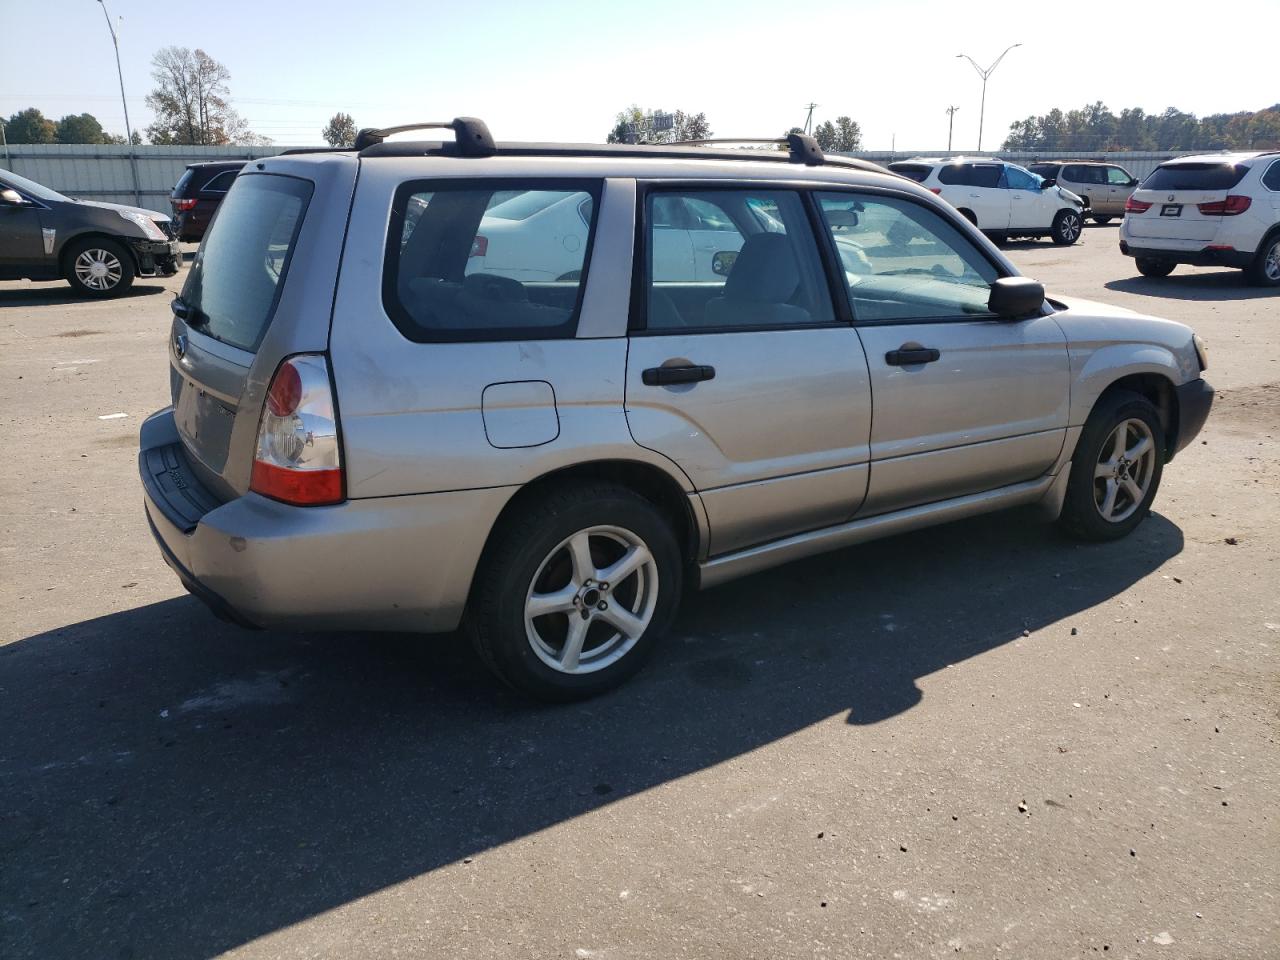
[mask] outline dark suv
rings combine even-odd
[[[191,164],[176,184],[170,197],[179,239],[185,242],[197,242],[202,239],[212,217],[236,177],[247,161],[235,160]]]
[[[181,249],[172,232],[172,221],[166,214],[136,207],[70,198],[33,181],[0,168],[0,279],[67,280],[78,293],[96,298],[121,294],[131,286],[135,276],[170,276],[177,272],[181,259]]]

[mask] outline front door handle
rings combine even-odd
[[[654,386],[661,386],[692,383],[710,380],[715,377],[715,367],[708,365],[683,365],[681,366],[663,366],[644,369],[642,373],[642,381],[645,385]]]
[[[888,351],[885,356],[886,364],[900,366],[931,363],[940,359],[940,351],[936,349],[904,345],[900,349]]]

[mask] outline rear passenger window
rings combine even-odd
[[[950,164],[939,169],[938,178],[941,183],[949,185],[972,185],[972,164]]]
[[[692,192],[655,192],[646,199],[646,328],[652,332],[709,332],[781,328],[836,322],[814,235],[798,193],[787,191],[716,190]]]
[[[822,192],[819,197],[822,212],[844,270],[852,310],[856,322],[892,322],[910,320],[964,318],[989,315],[987,307],[991,283],[1000,275],[996,269],[961,232],[932,210],[910,201],[891,197]]]
[[[403,335],[418,342],[473,340],[562,338],[574,335],[600,190],[597,182],[538,182],[514,190],[509,182],[491,184],[471,181],[407,183],[397,191],[393,208],[383,282],[384,306]]]
[[[1273,162],[1263,178],[1263,183],[1269,190],[1276,191],[1280,191],[1280,160]]]
[[[1003,167],[995,164],[972,164],[964,163],[944,166],[939,171],[939,182],[950,185],[961,185],[977,187],[995,188],[1000,185]]]

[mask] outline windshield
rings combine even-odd
[[[0,169],[0,178],[9,186],[38,199],[51,202],[67,202],[69,198],[40,184],[4,169]]]
[[[280,175],[254,174],[240,176],[221,204],[194,261],[180,297],[188,312],[188,325],[202,333],[243,350],[255,351],[268,328],[313,187],[310,181]]]
[[[1142,189],[1155,190],[1227,190],[1237,185],[1249,169],[1244,165],[1225,163],[1207,163],[1199,162],[1161,165],[1141,185]]]

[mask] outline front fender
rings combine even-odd
[[[1199,377],[1199,371],[1190,369],[1185,360],[1169,348],[1155,344],[1118,343],[1099,345],[1090,350],[1073,344],[1071,351],[1074,375],[1071,399],[1070,420],[1071,425],[1083,425],[1101,395],[1110,386],[1123,378],[1134,375],[1153,374],[1167,379],[1172,388]]]

